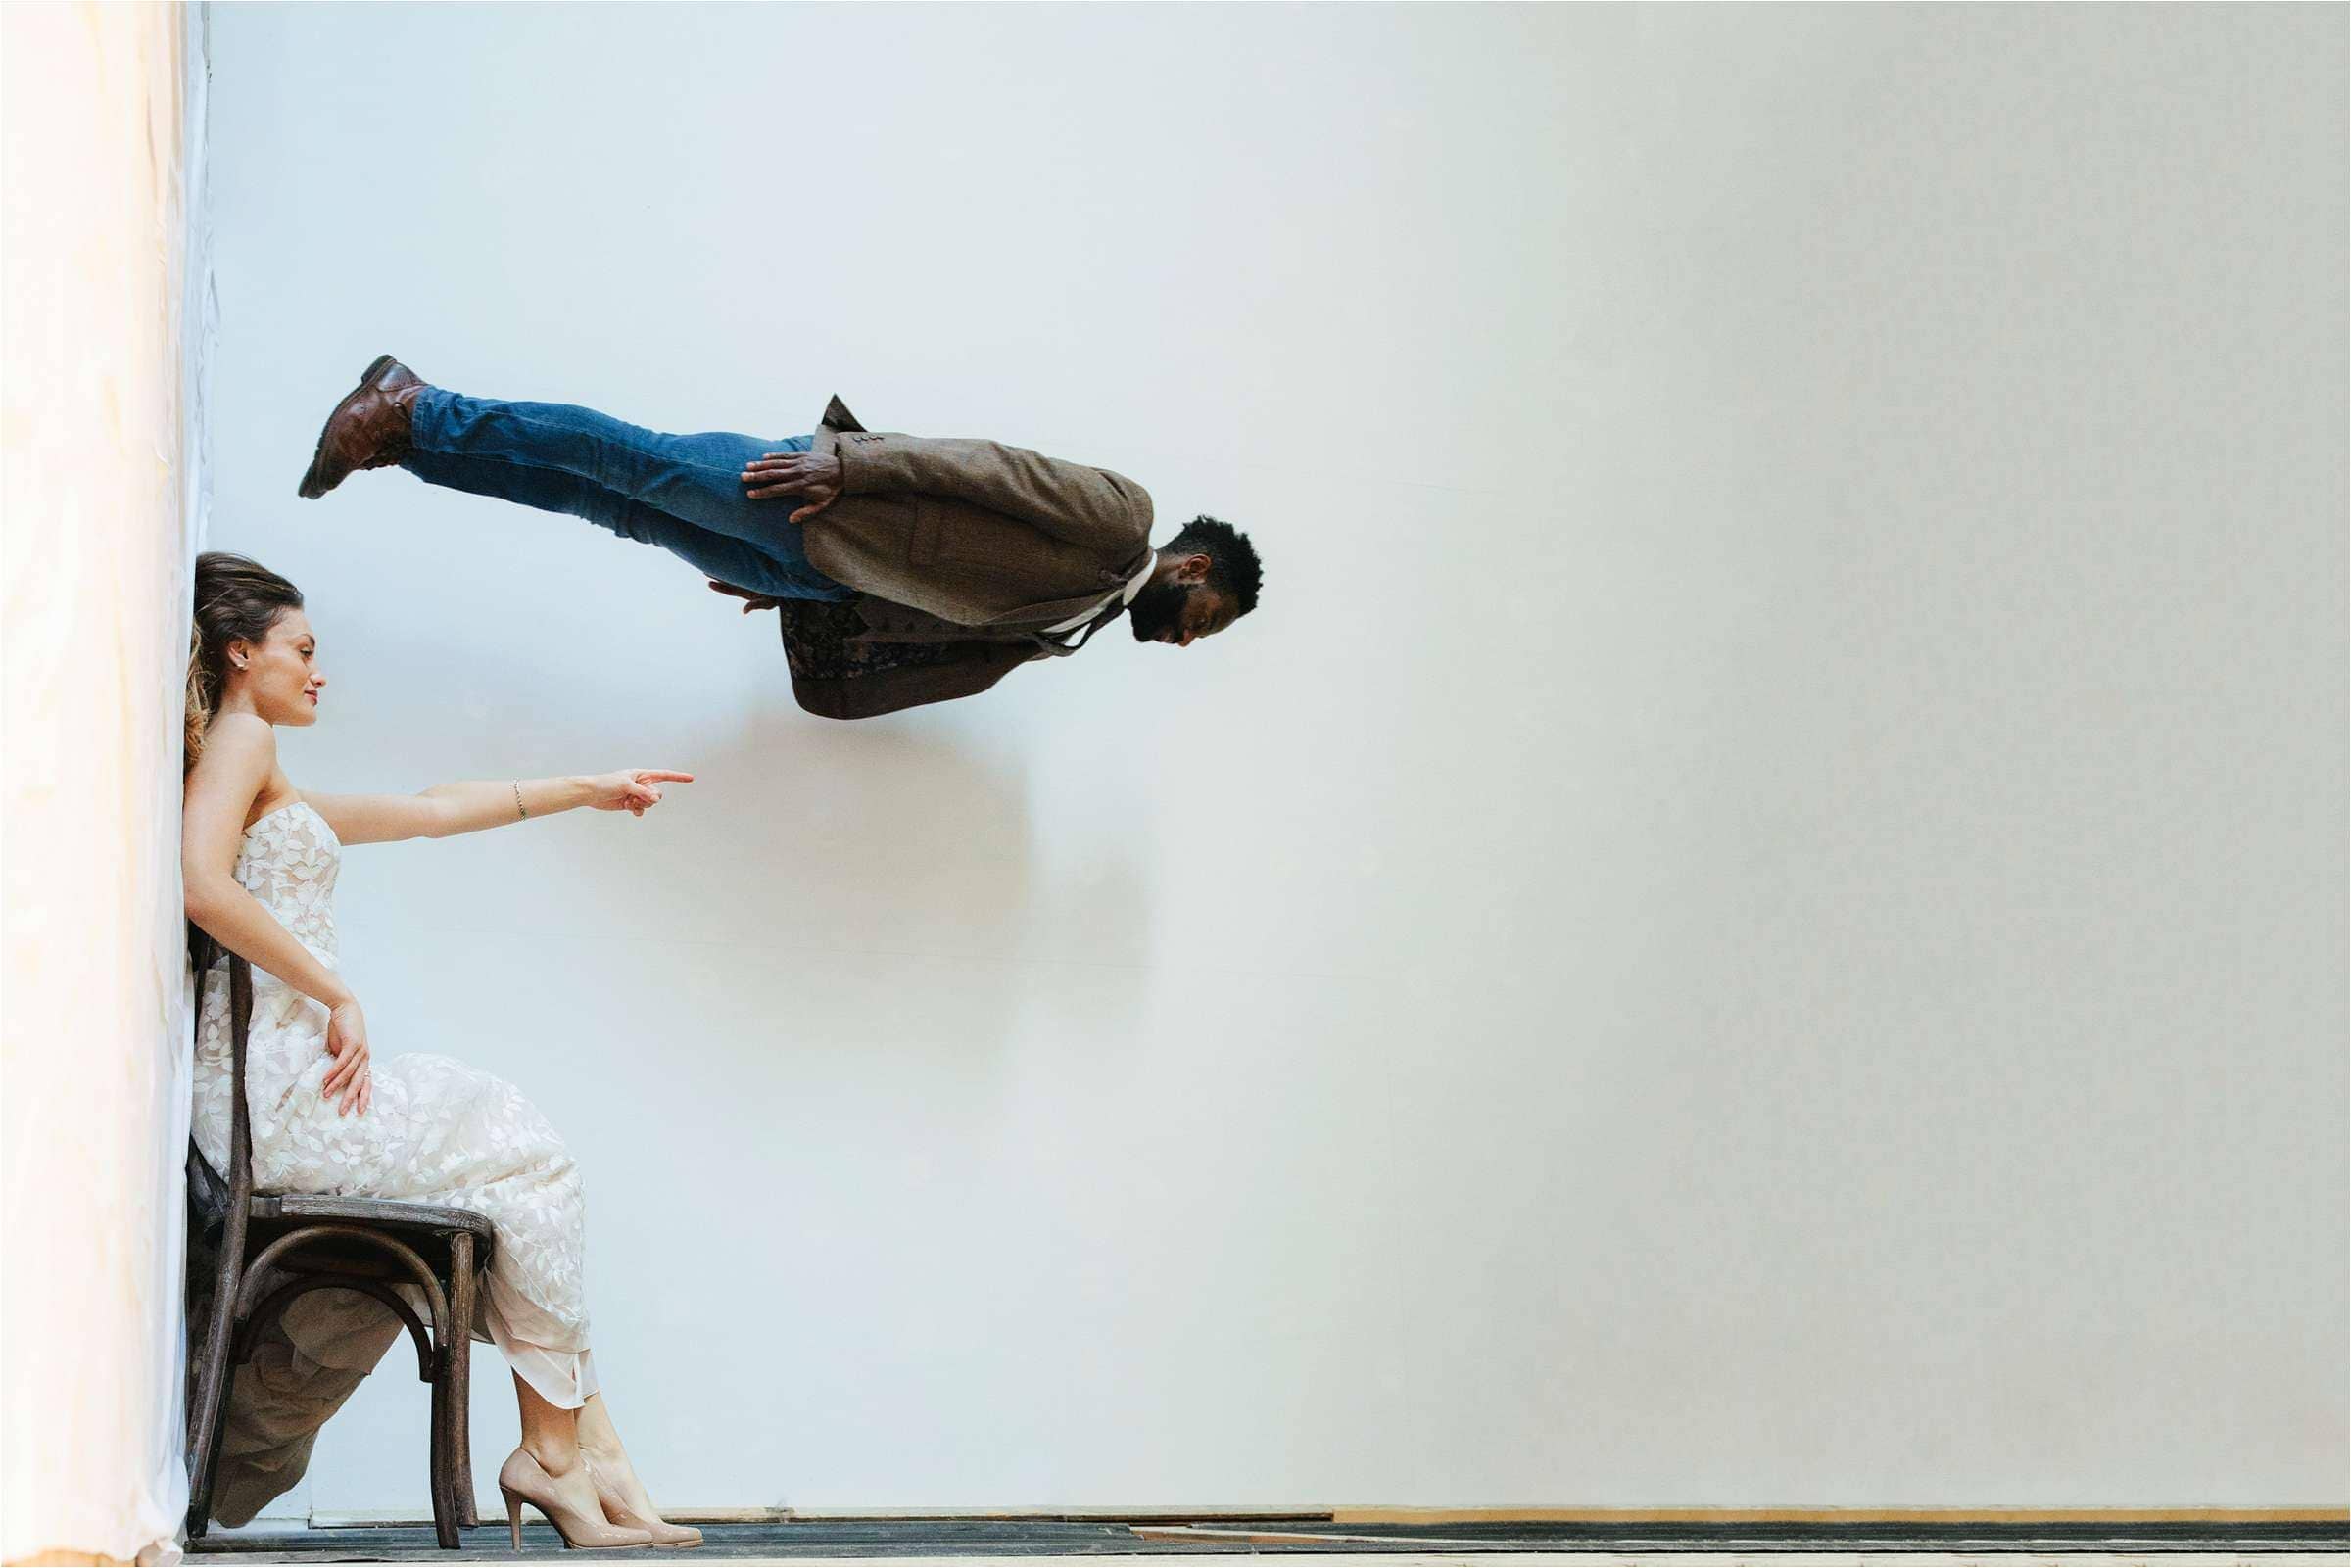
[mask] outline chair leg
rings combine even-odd
[[[207,1533],[223,1431],[228,1381],[233,1377],[233,1368],[225,1365],[225,1352],[220,1361],[207,1363],[207,1383],[199,1424],[191,1427],[198,1443],[197,1468],[191,1475],[186,1533],[190,1540],[199,1539]]]
[[[452,1241],[451,1315],[454,1321],[448,1349],[448,1375],[454,1419],[454,1467],[457,1520],[462,1528],[478,1528],[480,1522],[475,1501],[469,1441],[471,1329],[476,1307],[477,1280],[473,1260],[474,1237],[460,1232]]]
[[[430,1493],[438,1544],[442,1549],[455,1550],[460,1547],[453,1462],[452,1412],[448,1367],[448,1347],[445,1342],[439,1349],[440,1365],[431,1385],[428,1458]]]
[[[243,1225],[239,1214],[232,1217],[222,1238],[211,1311],[199,1356],[198,1381],[188,1419],[190,1487],[185,1530],[190,1540],[202,1537],[207,1531],[232,1368],[229,1363],[234,1325],[233,1317],[242,1280]]]

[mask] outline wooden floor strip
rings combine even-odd
[[[1305,1556],[1322,1561],[1367,1556],[1477,1568],[1503,1561],[1559,1563],[1559,1568],[1662,1568],[1669,1560],[1703,1563],[1715,1568],[1793,1568],[1800,1557],[1851,1567],[1916,1556],[2007,1564],[2058,1554],[2085,1567],[2100,1558],[2139,1565],[2225,1562],[2250,1568],[2284,1568],[2289,1560],[2329,1558],[2341,1568],[2351,1538],[2342,1519],[2279,1519],[2273,1509],[2246,1523],[2204,1517],[2084,1519],[2085,1510],[2041,1510],[2038,1522],[1949,1510],[1894,1522],[1852,1510],[1807,1510],[1806,1518],[1726,1521],[1723,1510],[1679,1510],[1681,1521],[1572,1518],[1538,1522],[1512,1511],[1443,1523],[1428,1522],[1426,1509],[1408,1522],[1338,1523],[1312,1516],[1281,1519],[1083,1520],[1069,1518],[795,1519],[708,1524],[703,1546],[684,1558],[702,1565],[895,1559],[1031,1561],[1043,1558],[1152,1559]],[[526,1518],[523,1553],[513,1555],[503,1518],[466,1533],[461,1552],[443,1553],[428,1527],[387,1527],[220,1532],[188,1544],[191,1556],[222,1568],[260,1563],[552,1561],[566,1555],[553,1529]]]

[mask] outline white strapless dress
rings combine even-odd
[[[583,1294],[584,1196],[582,1179],[558,1133],[512,1085],[448,1058],[418,1053],[371,1057],[372,1102],[366,1113],[344,1116],[318,1091],[333,1063],[325,1048],[328,1009],[255,968],[247,1086],[257,1191],[398,1200],[474,1210],[495,1222],[496,1242],[475,1332],[495,1343],[518,1374],[554,1406],[576,1407],[597,1391]],[[325,966],[338,964],[332,901],[342,847],[325,820],[305,802],[269,812],[246,831],[235,878]],[[216,1169],[225,1169],[232,1081],[225,959],[207,979],[196,1038],[194,1132]]]

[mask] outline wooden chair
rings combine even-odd
[[[245,1073],[254,983],[248,961],[229,954],[232,1088],[227,1176],[217,1173],[190,1140],[191,1268],[207,1251],[213,1255],[214,1288],[200,1343],[191,1346],[188,1422],[190,1497],[186,1527],[190,1540],[204,1536],[208,1525],[232,1369],[250,1358],[257,1336],[297,1297],[318,1290],[350,1290],[375,1299],[399,1316],[415,1347],[420,1378],[432,1388],[428,1467],[437,1538],[443,1549],[459,1547],[459,1528],[479,1525],[472,1492],[467,1419],[471,1323],[495,1238],[491,1220],[473,1212],[386,1201],[255,1193]],[[195,944],[200,991],[219,949],[201,937]],[[426,1318],[420,1319],[393,1283],[413,1285],[426,1302]],[[264,1295],[271,1269],[286,1277]]]

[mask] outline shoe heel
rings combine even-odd
[[[522,1551],[522,1499],[516,1493],[502,1486],[501,1490],[506,1505],[512,1548],[516,1552]]]

